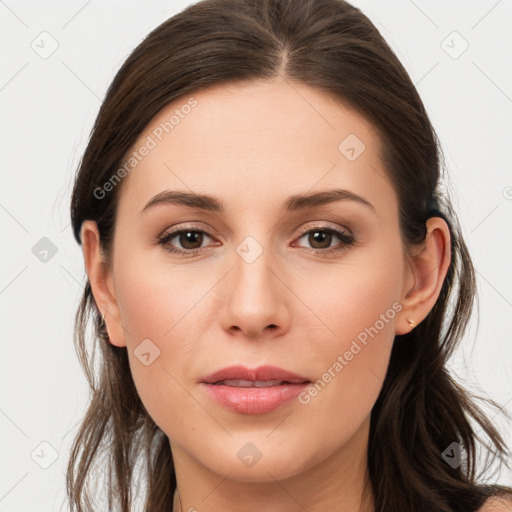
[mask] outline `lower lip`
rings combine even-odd
[[[223,385],[218,385],[202,383],[208,393],[215,401],[237,413],[250,414],[254,415],[268,413],[289,402],[298,396],[301,392],[305,390],[309,383],[295,384],[284,384],[262,388],[252,387],[235,387]]]

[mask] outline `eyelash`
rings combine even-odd
[[[330,254],[339,252],[345,250],[356,243],[356,242],[353,236],[345,232],[326,226],[317,226],[315,227],[303,232],[298,239],[302,238],[306,235],[312,232],[324,232],[335,235],[342,241],[342,245],[335,246],[327,249],[317,249],[302,247],[302,249],[306,249],[310,254]],[[166,246],[170,240],[183,233],[189,232],[206,234],[207,236],[212,237],[209,233],[201,229],[197,229],[194,225],[177,230],[165,233],[157,237],[157,243]],[[190,256],[194,256],[203,252],[208,247],[203,247],[195,249],[185,250],[168,247],[164,248],[171,253]]]

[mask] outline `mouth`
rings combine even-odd
[[[272,366],[264,366],[251,370],[242,366],[233,366],[218,371],[203,379],[200,383],[207,397],[220,406],[238,414],[251,415],[260,415],[267,414],[279,408],[292,407],[294,399],[312,382],[306,378],[286,370]]]
[[[291,407],[293,399],[297,397],[311,382],[308,378],[276,366],[266,365],[254,369],[250,369],[242,365],[238,365],[221,369],[202,379],[200,384],[207,397],[217,404],[238,414],[255,415],[260,415],[268,413],[285,406]]]
[[[208,384],[219,385],[225,385],[233,387],[267,387],[285,384],[298,384],[310,382],[308,378],[285,369],[270,365],[266,365],[253,369],[248,368],[242,365],[235,365],[218,370],[203,378],[201,382]]]
[[[300,379],[295,379],[291,381],[270,380],[262,381],[257,381],[237,379],[224,379],[226,380],[218,381],[211,384],[217,386],[222,385],[230,387],[245,388],[263,388],[279,386],[284,385],[305,384],[311,382],[306,380]]]

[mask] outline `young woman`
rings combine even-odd
[[[68,491],[72,510],[99,510],[89,486],[104,479],[108,510],[195,511],[475,512],[512,510],[512,489],[484,484],[478,479],[477,443],[503,461],[507,450],[499,433],[447,371],[446,363],[469,321],[475,294],[474,270],[448,197],[439,194],[441,164],[439,144],[424,107],[406,71],[372,23],[360,11],[342,0],[203,0],[158,26],[129,56],[107,91],[76,178],[71,209],[74,235],[83,248],[88,281],[76,321],[76,344],[92,388],[92,401],[73,445],[68,471]],[[95,328],[90,339],[86,332],[91,317]]]

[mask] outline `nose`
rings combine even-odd
[[[231,334],[253,339],[265,337],[273,337],[281,335],[288,330],[290,318],[289,302],[292,294],[285,283],[285,277],[272,259],[269,251],[265,250],[253,261],[245,257],[243,252],[234,254],[233,267],[225,278],[223,298],[219,318],[223,328]]]

